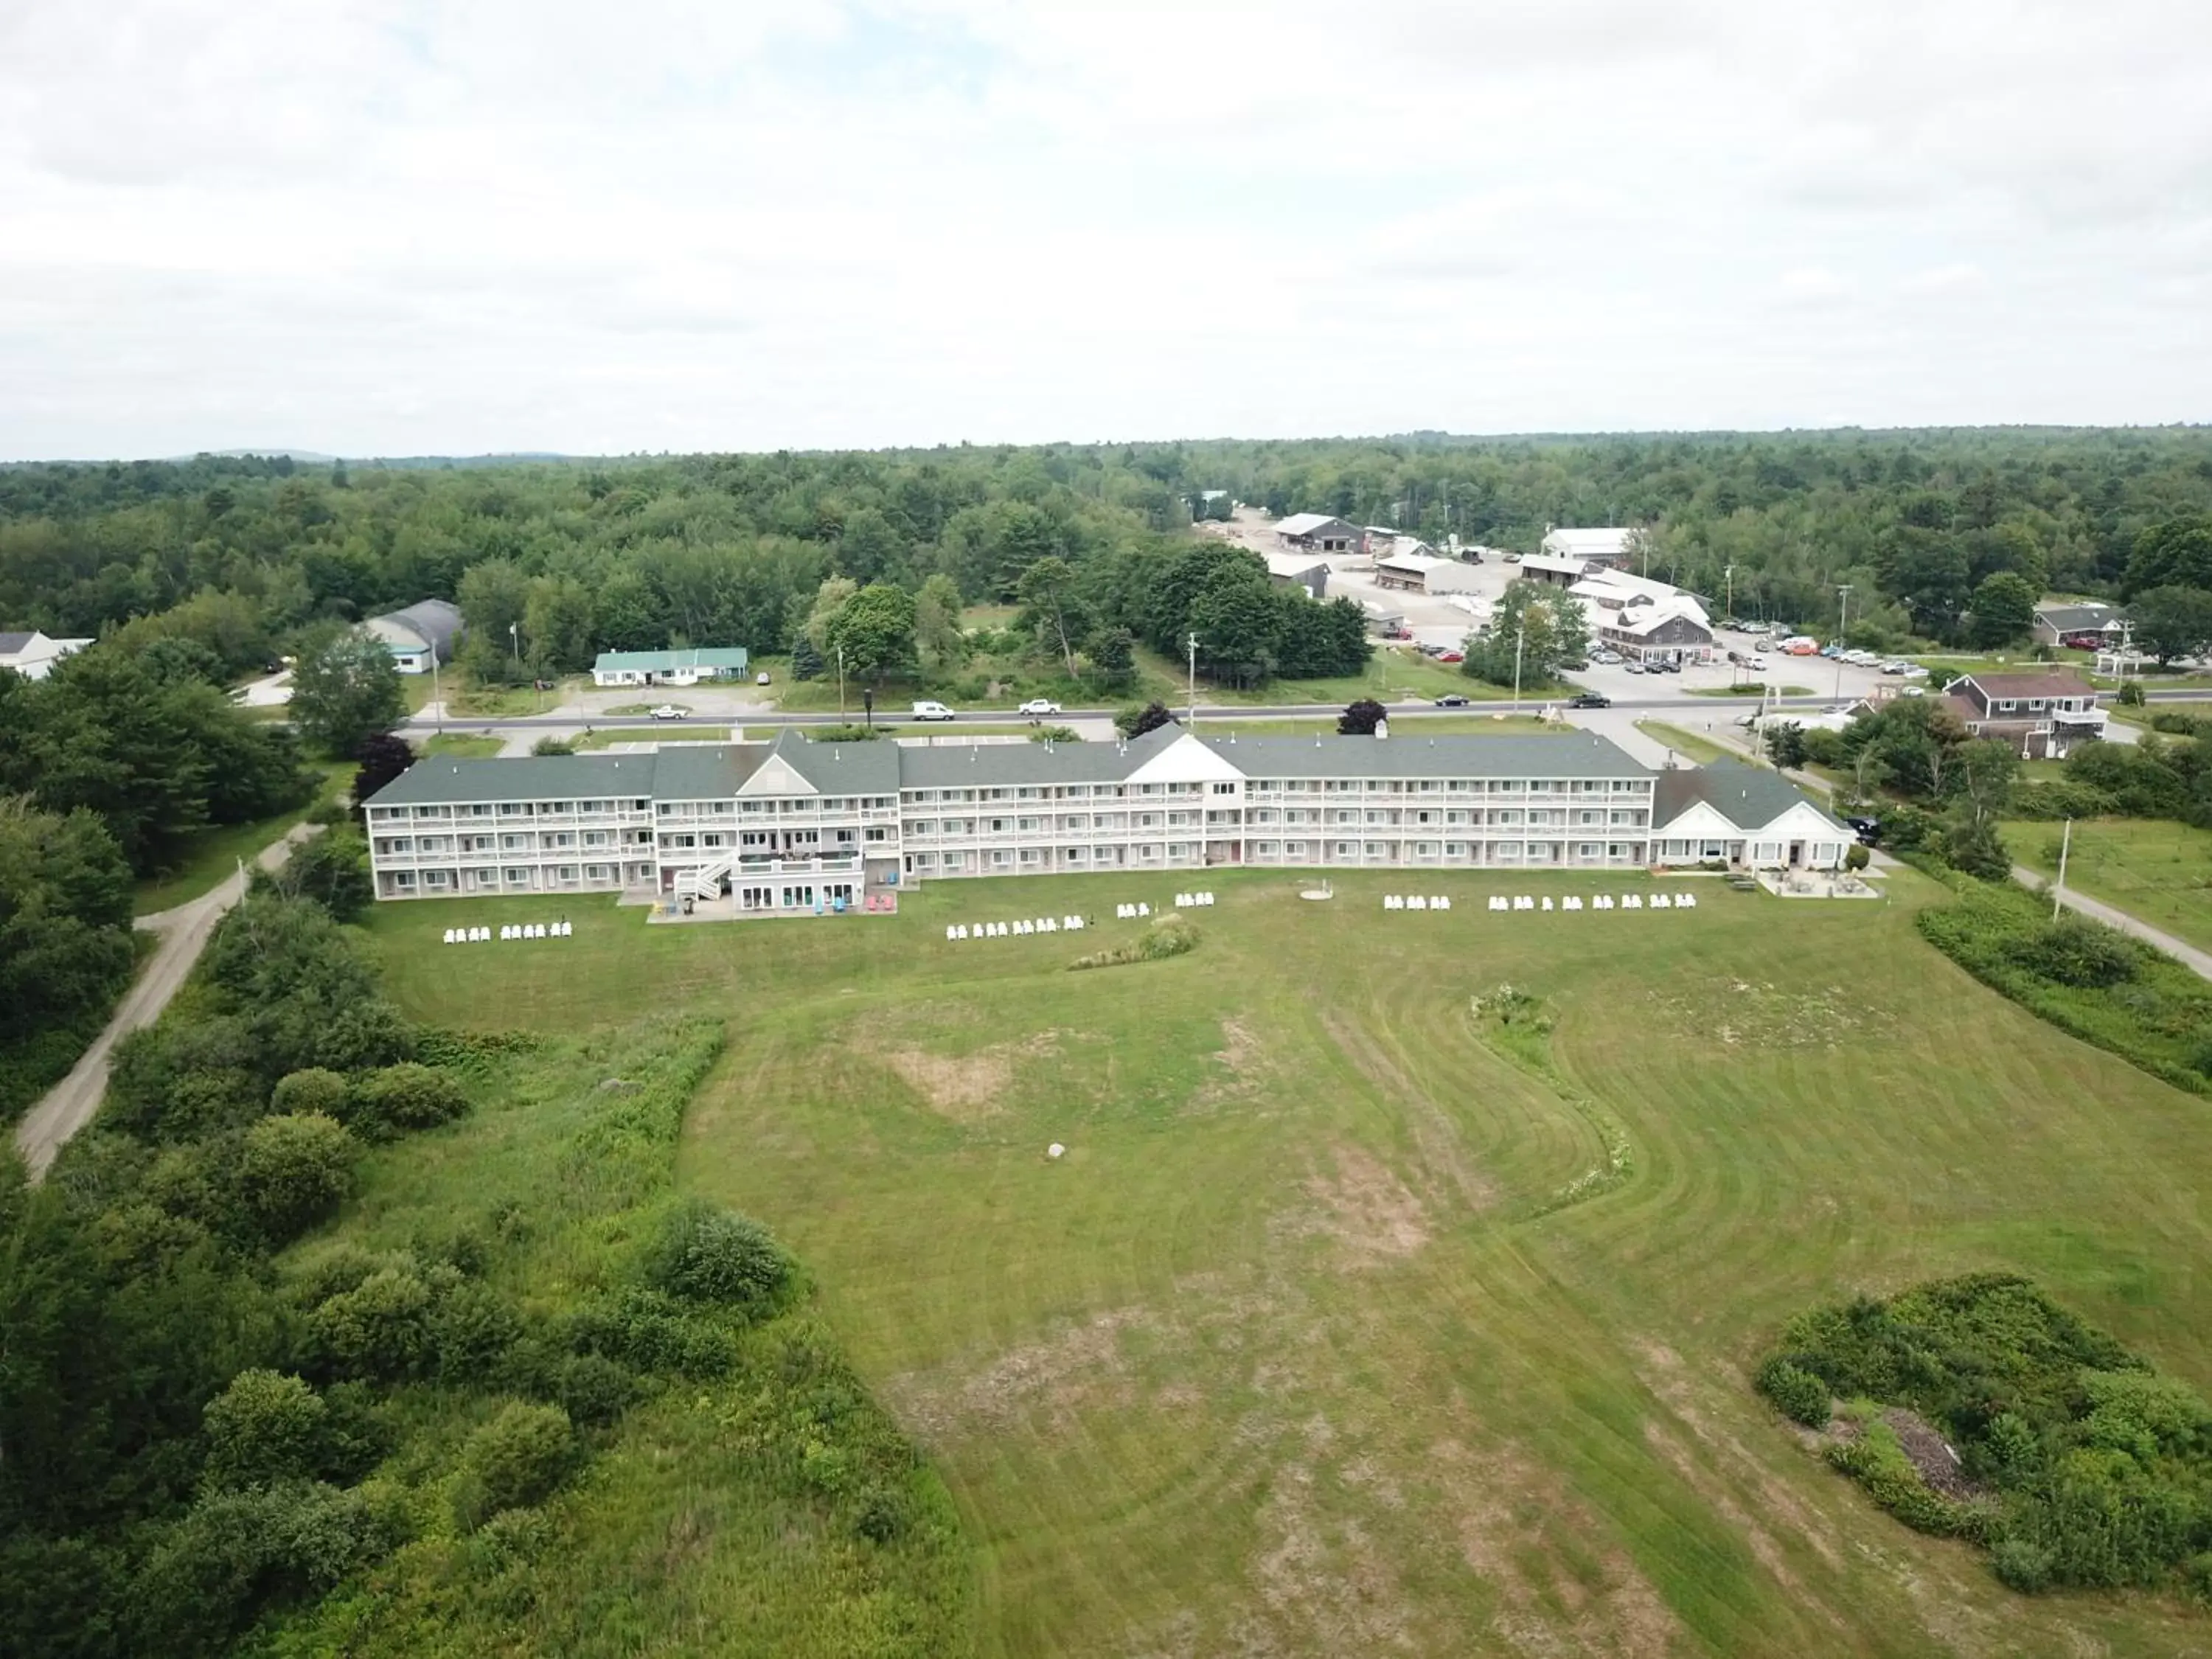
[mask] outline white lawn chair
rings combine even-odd
[[[1562,907],[1563,910],[1579,911],[1583,908],[1583,901],[1579,896],[1568,896],[1562,900]]]
[[[1615,908],[1613,897],[1608,895],[1597,895],[1591,901],[1593,908],[1601,910],[1610,910]]]
[[[1631,894],[1622,896],[1620,901],[1620,908],[1626,909],[1638,909],[1642,908],[1642,899],[1640,895]]]
[[[1148,902],[1139,902],[1136,908],[1137,916],[1140,918],[1149,917],[1151,914]]]
[[[1542,896],[1540,902],[1541,910],[1548,912],[1554,908],[1553,900],[1551,896],[1547,895]]]
[[[1428,902],[1425,896],[1408,896],[1405,902],[1405,908],[1410,910],[1425,911],[1428,908]]]
[[[1514,896],[1512,902],[1513,908],[1516,911],[1534,910],[1536,907],[1534,898],[1529,896],[1521,895]]]
[[[945,931],[946,941],[950,942],[957,939],[957,927],[951,925],[947,925]]]
[[[1452,908],[1452,901],[1448,896],[1433,896],[1431,900],[1431,908],[1448,911]]]
[[[444,932],[442,942],[449,945],[455,942],[455,930],[447,927]]]
[[[1683,894],[1675,896],[1674,904],[1676,908],[1692,908],[1696,907],[1696,899],[1693,895]]]
[[[1184,892],[1175,895],[1175,904],[1177,908],[1194,908],[1195,902],[1194,897],[1191,893]]]
[[[1488,901],[1488,908],[1492,912],[1506,911],[1510,908],[1510,902],[1505,896],[1492,895]]]
[[[1649,908],[1655,909],[1672,908],[1672,901],[1669,896],[1663,894],[1655,894],[1650,896]]]
[[[1066,918],[1066,924],[1069,929],[1074,931],[1083,931],[1086,925],[1085,918],[1079,915],[1074,915]]]

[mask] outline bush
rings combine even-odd
[[[1823,1428],[1831,1418],[1832,1395],[1826,1382],[1778,1355],[1768,1359],[1757,1373],[1756,1386],[1786,1415],[1806,1426]]]
[[[670,1216],[647,1254],[645,1275],[647,1284],[675,1298],[731,1306],[755,1318],[774,1310],[790,1291],[795,1277],[793,1261],[763,1226],[742,1215],[694,1201]]]
[[[812,741],[829,743],[864,742],[879,739],[885,735],[884,728],[869,724],[848,723],[810,728],[807,734]]]
[[[1870,851],[1865,844],[1855,842],[1846,850],[1844,860],[1845,867],[1851,872],[1864,871],[1870,863]]]
[[[273,881],[278,888],[319,903],[338,921],[352,921],[366,912],[375,898],[366,842],[361,834],[349,825],[332,828],[295,846]]]
[[[1074,728],[1062,725],[1039,727],[1030,733],[1030,741],[1044,744],[1074,744],[1082,741],[1080,735]]]
[[[217,1488],[238,1488],[307,1478],[319,1472],[323,1457],[327,1412],[324,1402],[301,1378],[259,1369],[240,1372],[204,1410],[203,1423],[209,1449],[204,1473],[209,1484]]]
[[[1164,726],[1175,723],[1175,717],[1164,703],[1154,702],[1146,705],[1127,707],[1115,715],[1115,726],[1124,738],[1133,738]]]
[[[2051,1552],[2019,1537],[2002,1538],[1993,1549],[1991,1565],[1998,1578],[2009,1588],[2031,1595],[2050,1587],[2054,1563]]]
[[[536,1504],[556,1489],[570,1471],[575,1450],[572,1425],[566,1412],[557,1406],[510,1402],[469,1437],[461,1456],[462,1475],[454,1498],[455,1517],[465,1528],[472,1529],[499,1512]]]
[[[1188,953],[1197,946],[1200,936],[1198,929],[1177,913],[1156,918],[1138,939],[1127,944],[1087,954],[1068,964],[1073,971],[1161,960]]]
[[[402,1132],[432,1127],[465,1115],[470,1104],[461,1085],[449,1074],[417,1062],[403,1062],[370,1073],[355,1083],[348,1121],[360,1133],[373,1139],[388,1138]]]
[[[2012,942],[2007,948],[2011,959],[2027,970],[2063,985],[2094,988],[2109,988],[2134,977],[2142,959],[2138,946],[2118,931],[2079,915],[2067,915]]]
[[[576,753],[575,744],[569,739],[550,734],[538,739],[532,748],[532,755],[540,757],[553,757],[571,756]]]
[[[332,1375],[386,1381],[404,1380],[427,1371],[436,1352],[430,1324],[435,1298],[422,1278],[407,1267],[387,1267],[371,1273],[352,1289],[331,1296],[314,1309],[308,1319],[308,1334],[314,1351]]]
[[[591,1427],[604,1426],[616,1421],[636,1398],[640,1390],[638,1377],[623,1364],[599,1355],[581,1354],[566,1357],[555,1370],[550,1388],[553,1397],[574,1423]]]
[[[254,1125],[241,1139],[235,1176],[237,1193],[243,1206],[270,1241],[287,1240],[332,1213],[350,1188],[352,1168],[359,1147],[342,1124],[326,1115],[309,1115],[270,1116]]]
[[[271,1093],[270,1106],[274,1113],[290,1115],[317,1115],[346,1121],[350,1109],[350,1086],[344,1076],[326,1068],[317,1067],[290,1073],[280,1079]]]

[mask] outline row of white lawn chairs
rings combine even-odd
[[[1050,917],[1018,920],[1011,922],[988,922],[971,925],[959,924],[947,926],[945,935],[948,940],[1052,933],[1062,931],[1081,931],[1086,924],[1080,915],[1071,915],[1056,919]]]
[[[1631,893],[1621,896],[1617,902],[1611,895],[1595,895],[1588,901],[1588,908],[1594,910],[1631,909],[1686,909],[1696,908],[1695,895],[1656,893],[1647,896]],[[1556,908],[1552,896],[1492,896],[1487,902],[1491,911],[1552,910]],[[1558,901],[1557,909],[1577,911],[1586,908],[1582,896],[1569,895]]]
[[[501,925],[495,932],[500,940],[533,939],[565,938],[573,934],[573,924],[564,921],[549,924],[519,924]],[[489,941],[494,938],[494,930],[487,926],[444,929],[443,943],[449,944]]]
[[[1177,908],[1185,908],[1212,906],[1215,902],[1214,894],[1210,890],[1201,892],[1177,893],[1175,902]]]
[[[1452,908],[1451,900],[1446,896],[1407,896],[1390,895],[1384,896],[1382,902],[1384,910],[1432,910],[1447,911]]]

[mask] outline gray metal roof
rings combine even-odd
[[[673,801],[727,799],[757,769],[770,750],[768,744],[679,744],[662,746],[654,757],[650,791],[655,799]]]
[[[804,738],[796,728],[786,727],[777,737],[772,750],[824,795],[895,794],[900,787],[902,772],[900,745],[884,738],[857,743],[814,742]]]
[[[1652,773],[1617,745],[1594,732],[1421,736],[1410,724],[1387,738],[1327,735],[1314,738],[1287,736],[1203,737],[1203,741],[1249,776],[1312,778],[1522,777],[1547,779],[1645,778]]]
[[[650,754],[556,756],[478,759],[427,758],[371,797],[368,804],[386,806],[650,797],[653,793],[657,757]]]
[[[1655,793],[1652,828],[1656,834],[1693,805],[1705,804],[1742,830],[1759,830],[1798,805],[1810,805],[1840,833],[1849,835],[1849,830],[1779,773],[1727,760],[1717,760],[1703,767],[1674,769],[1660,772]]]
[[[901,785],[908,788],[927,788],[1093,783],[1120,781],[1184,733],[1181,726],[1170,724],[1125,744],[1112,742],[981,744],[902,745],[898,749]]]
[[[0,655],[13,655],[23,652],[39,635],[34,632],[0,632]]]
[[[435,651],[441,661],[451,660],[454,639],[463,629],[463,615],[452,602],[431,598],[395,611],[382,614],[370,620],[394,623],[406,628]]]

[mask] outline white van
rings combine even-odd
[[[951,721],[956,718],[955,712],[940,702],[927,700],[913,702],[910,717],[918,721]]]

